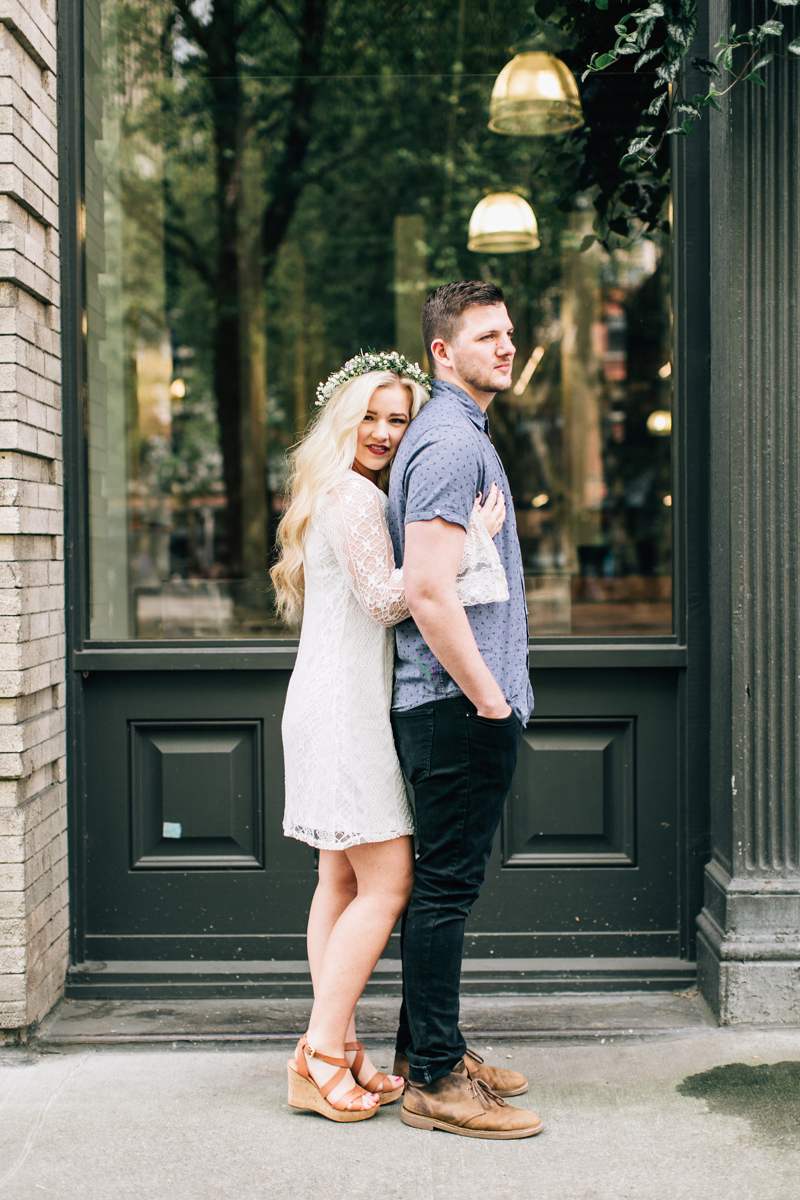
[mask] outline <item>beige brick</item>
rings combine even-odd
[[[58,197],[55,0],[0,0],[0,1028],[16,1029],[42,1017],[62,993],[67,961],[68,922],[64,696],[63,485],[61,428]],[[86,28],[90,42],[98,32]]]
[[[7,838],[22,837],[24,833],[24,813],[17,807],[6,807],[3,802],[4,798],[0,792],[0,838]]]
[[[0,1030],[7,1030],[12,1031],[27,1026],[27,1004],[23,1001],[17,1004],[0,1002]]]
[[[0,892],[24,891],[25,886],[25,868],[24,864],[14,863],[0,863]]]
[[[25,901],[24,894],[20,891],[0,891],[0,918],[6,920],[25,916]]]
[[[41,69],[47,68],[51,73],[56,71],[55,44],[55,24],[46,7],[38,4],[25,6],[18,0],[0,0],[0,21],[15,37],[32,61]]]
[[[0,1006],[11,1004],[24,1004],[26,1000],[26,982],[25,973],[16,973],[0,974]]]
[[[24,835],[17,835],[9,834],[4,837],[0,838],[0,862],[7,863],[24,863],[25,853]]]
[[[26,965],[26,949],[23,945],[17,947],[0,945],[0,978],[5,974],[21,974],[25,971]]]

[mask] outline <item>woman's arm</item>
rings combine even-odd
[[[339,563],[357,600],[371,618],[388,627],[407,619],[411,614],[406,602],[403,569],[396,568],[391,540],[377,490],[368,482],[354,479],[346,482],[329,495],[332,520],[331,540]],[[463,549],[460,569],[456,584],[456,593],[462,607],[508,599],[508,593],[503,569],[492,542],[492,532],[497,532],[505,519],[504,501],[494,488],[483,507],[479,496]]]
[[[395,568],[393,549],[377,489],[366,480],[353,479],[338,487],[328,496],[333,527],[331,541],[338,561],[358,602],[367,614],[383,626],[392,626],[408,618],[410,614],[406,604],[402,571]]]

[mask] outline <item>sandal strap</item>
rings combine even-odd
[[[363,1086],[367,1093],[381,1093],[392,1089],[388,1086],[390,1083],[389,1077],[384,1073],[379,1071]],[[350,1068],[354,1078],[358,1081],[365,1055],[365,1049],[360,1041],[346,1043],[345,1051],[357,1051],[355,1060]]]
[[[299,1075],[307,1080],[311,1080],[306,1062],[305,1049],[307,1042],[306,1035],[302,1035],[296,1046],[295,1057],[296,1068]]]
[[[377,1072],[368,1083],[364,1085],[367,1092],[380,1094],[387,1090],[388,1077],[385,1073]]]
[[[350,1042],[345,1044],[345,1051],[357,1051],[356,1056],[353,1063],[350,1068],[353,1074],[354,1079],[358,1079],[365,1056],[365,1049],[363,1045],[360,1041]]]
[[[335,1101],[327,1101],[336,1109],[342,1111],[359,1111],[357,1110],[350,1110],[350,1105],[357,1099],[367,1094],[366,1090],[357,1085]]]
[[[303,1035],[297,1045],[296,1056],[301,1057],[304,1065],[307,1071],[307,1066],[305,1062],[305,1052],[309,1051],[309,1057],[313,1057],[328,1064],[348,1069],[349,1065],[346,1058],[341,1058],[328,1056],[314,1049],[308,1042],[307,1035]]]
[[[347,1073],[348,1069],[347,1065],[343,1066],[324,1084],[315,1084],[323,1097],[327,1099],[328,1095],[337,1085],[341,1083]],[[328,1101],[336,1108],[339,1102]]]
[[[307,1035],[303,1035],[297,1045],[295,1057],[298,1073],[314,1085],[326,1101],[329,1094],[344,1078],[349,1068],[346,1058],[338,1058],[321,1054],[308,1045]],[[339,1067],[338,1071],[323,1085],[319,1085],[309,1073],[306,1054],[307,1050],[312,1051],[311,1056],[330,1065]],[[332,1107],[340,1111],[347,1111],[351,1102],[368,1093],[360,1085],[356,1085],[341,1097],[334,1101],[328,1101]]]

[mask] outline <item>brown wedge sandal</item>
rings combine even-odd
[[[294,1108],[318,1112],[329,1119],[339,1122],[356,1122],[373,1116],[379,1111],[380,1103],[369,1109],[349,1109],[349,1105],[369,1092],[357,1085],[333,1102],[326,1099],[330,1092],[343,1080],[346,1073],[350,1069],[346,1059],[330,1057],[316,1051],[308,1043],[305,1034],[298,1043],[295,1058],[288,1060],[288,1105]],[[321,1088],[313,1079],[308,1070],[306,1055],[317,1058],[321,1061],[340,1068]]]
[[[392,1087],[390,1075],[380,1072],[376,1072],[369,1082],[364,1086],[367,1092],[379,1094],[381,1106],[391,1104],[402,1096],[405,1088],[405,1081],[398,1087]],[[350,1068],[354,1078],[358,1082],[365,1055],[365,1049],[360,1041],[345,1043],[345,1051],[357,1051],[356,1056]]]

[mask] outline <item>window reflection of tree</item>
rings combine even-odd
[[[577,531],[574,494],[587,487],[565,429],[560,328],[564,251],[576,215],[564,201],[563,181],[575,167],[575,153],[550,141],[497,137],[486,130],[488,91],[529,6],[514,0],[502,7],[434,0],[428,3],[241,0],[102,0],[104,68],[88,72],[102,87],[104,141],[97,141],[106,192],[106,237],[114,196],[124,212],[121,319],[125,327],[130,575],[155,585],[166,579],[264,577],[281,501],[283,452],[308,419],[316,382],[361,346],[393,347],[420,358],[414,315],[428,287],[449,279],[482,275],[504,285],[518,330],[519,370],[540,342],[547,350],[522,398],[498,400],[491,423],[517,499],[526,566],[531,572],[580,570],[576,546],[610,537],[616,574],[646,573],[631,547],[651,539],[650,570],[668,570],[663,511],[624,503],[637,477],[636,445],[646,470],[660,454],[656,492],[668,467],[668,440],[639,435],[654,389],[634,397],[632,366],[623,401],[613,396],[613,383],[590,387],[598,407],[596,455],[602,463],[588,536]],[[465,250],[468,214],[485,189],[523,189],[539,215],[542,247],[534,253],[486,259]],[[142,350],[153,347],[163,359],[150,376],[179,377],[186,393],[173,397],[162,432],[147,429],[147,377]],[[108,291],[108,329],[117,316]],[[87,62],[97,53],[90,32]],[[650,359],[641,369],[652,383]]]

